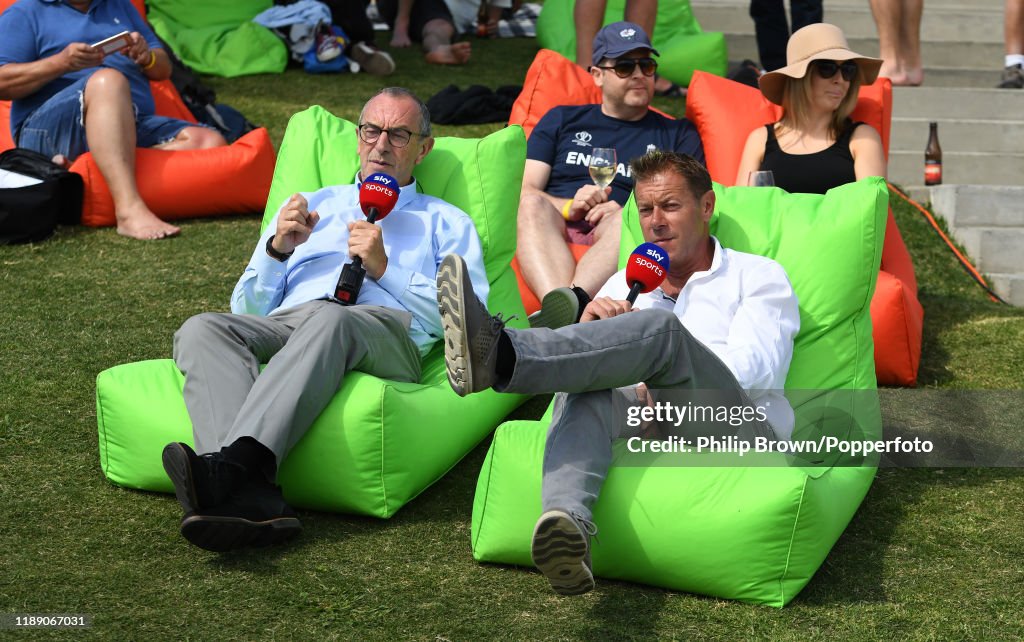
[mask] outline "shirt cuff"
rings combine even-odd
[[[256,281],[262,287],[269,289],[274,289],[285,279],[287,272],[287,261],[282,262],[275,259],[268,255],[265,249],[265,241],[260,245],[260,249],[253,258],[251,266],[256,272]]]
[[[381,278],[377,280],[378,284],[395,297],[397,300],[402,301],[403,297],[410,286],[413,274],[412,270],[402,267],[393,261],[389,261],[386,269]]]

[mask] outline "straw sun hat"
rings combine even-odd
[[[773,103],[781,105],[783,96],[786,77],[801,78],[807,73],[809,63],[815,60],[825,60],[840,61],[854,60],[857,65],[862,85],[872,84],[878,75],[882,60],[861,55],[850,50],[841,28],[824,22],[806,26],[793,33],[787,44],[787,66],[765,74],[759,78],[759,86],[764,96]]]

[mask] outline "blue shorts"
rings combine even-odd
[[[83,115],[84,93],[88,77],[81,79],[54,95],[25,119],[18,132],[17,143],[19,147],[31,149],[50,157],[61,153],[71,162],[88,150]],[[177,119],[155,115],[139,115],[137,106],[133,105],[136,117],[137,147],[150,147],[173,140],[182,129],[199,125]]]

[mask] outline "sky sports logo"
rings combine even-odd
[[[582,166],[585,168],[589,168],[591,160],[591,155],[583,152],[569,151],[564,162],[568,165]],[[623,163],[619,163],[616,170],[616,174],[627,178],[631,178],[631,169]]]

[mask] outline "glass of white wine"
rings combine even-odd
[[[616,171],[617,164],[616,151],[614,148],[593,148],[590,156],[589,171],[591,177],[594,182],[599,188],[604,189],[613,181]]]

